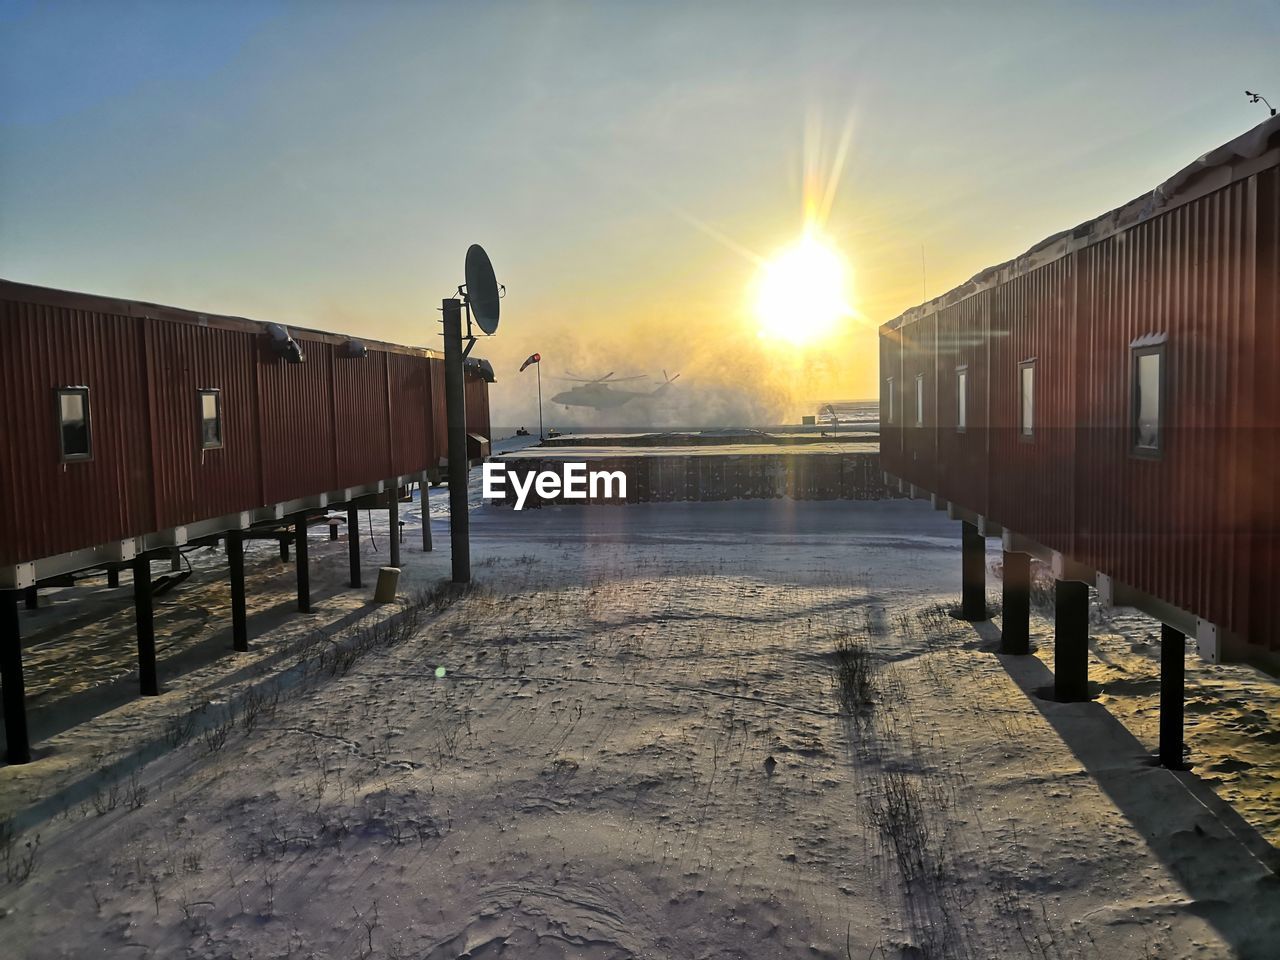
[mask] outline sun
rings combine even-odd
[[[842,319],[853,313],[848,301],[849,273],[847,262],[838,250],[815,231],[807,229],[798,240],[779,251],[761,265],[755,284],[755,308],[761,338],[785,340],[796,346],[812,345],[832,334]]]

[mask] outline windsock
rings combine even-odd
[[[520,372],[522,372],[531,365],[540,362],[540,353],[533,353],[524,361],[520,368]]]

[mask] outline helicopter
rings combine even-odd
[[[581,384],[552,396],[551,401],[568,407],[575,406],[589,407],[598,410],[617,408],[634,399],[656,398],[662,395],[679,376],[668,377],[664,369],[664,382],[651,391],[639,391],[614,388],[616,384],[647,379],[647,376],[622,377],[614,379],[614,372],[593,379],[581,378],[567,371],[569,375],[560,379]]]

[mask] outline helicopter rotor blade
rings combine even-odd
[[[605,385],[645,379],[648,379],[647,375],[642,375],[627,377],[615,377],[613,372],[597,378],[587,378],[578,376],[571,371],[566,371],[566,376],[555,378],[562,381],[577,382],[587,384],[598,384]]]

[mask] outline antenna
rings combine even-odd
[[[485,335],[494,335],[499,323],[499,306],[501,297],[505,290],[497,282],[491,262],[485,250],[479,244],[472,244],[467,251],[465,262],[465,301],[478,326]]]
[[[1277,109],[1272,106],[1266,98],[1259,94],[1246,90],[1245,95],[1250,98],[1249,103],[1255,103],[1262,102],[1269,110],[1272,117],[1277,116]]]

